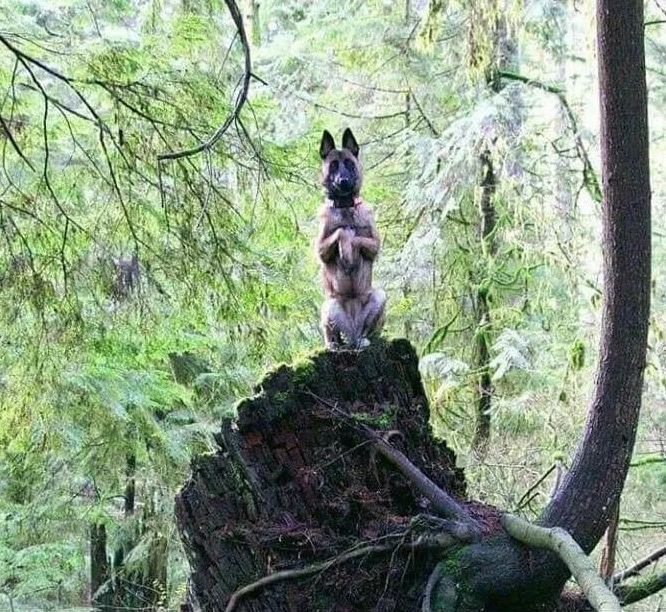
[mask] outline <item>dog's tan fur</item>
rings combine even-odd
[[[369,336],[380,331],[384,321],[385,295],[383,291],[372,288],[372,274],[373,264],[381,246],[372,211],[359,197],[362,175],[358,159],[358,146],[350,130],[346,130],[343,136],[343,149],[336,149],[332,138],[328,132],[324,132],[320,150],[322,161],[322,181],[327,197],[320,214],[320,229],[316,244],[316,252],[322,263],[322,285],[327,299],[322,308],[322,326],[327,346],[334,348],[348,346],[352,348],[361,348],[367,344]]]

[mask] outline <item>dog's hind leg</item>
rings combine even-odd
[[[321,313],[321,325],[327,347],[331,349],[336,349],[345,344],[351,344],[352,339],[356,336],[353,323],[343,305],[338,299],[330,298],[323,303]]]
[[[385,314],[386,295],[384,291],[380,289],[376,289],[371,291],[367,300],[360,312],[357,320],[358,322],[357,329],[359,329],[358,338],[358,348],[362,348],[368,344],[371,336],[379,334],[384,324]]]

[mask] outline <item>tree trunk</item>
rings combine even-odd
[[[92,523],[90,526],[90,600],[92,604],[96,593],[101,585],[109,578],[109,564],[107,554],[107,548],[106,529],[104,523]]]
[[[650,196],[647,115],[643,27],[643,2],[635,0],[619,4],[610,0],[599,0],[597,14],[601,113],[602,182],[603,192],[604,298],[600,355],[594,394],[583,438],[571,468],[558,492],[541,518],[544,525],[564,525],[586,551],[592,550],[604,532],[619,500],[633,448],[641,401],[647,342],[650,296]]]
[[[586,552],[591,551],[603,534],[618,503],[627,473],[637,428],[646,356],[650,295],[650,196],[647,115],[643,28],[643,2],[637,0],[618,4],[612,0],[598,0],[598,23],[603,201],[604,297],[600,353],[593,397],[585,429],[571,468],[538,522],[545,526],[558,526],[566,529]],[[499,537],[492,541],[470,546],[461,551],[454,575],[467,592],[459,609],[473,609],[479,601],[496,610],[528,609],[530,602],[545,602],[558,593],[568,576],[567,568],[551,554],[525,551]]]
[[[489,283],[482,283],[475,295],[476,332],[475,337],[476,350],[474,367],[478,376],[477,387],[475,433],[472,446],[477,452],[484,454],[490,437],[491,415],[493,388],[490,367],[490,345],[491,315],[488,301]],[[490,150],[485,150],[480,157],[482,170],[481,189],[479,208],[482,258],[491,257],[497,252],[494,236],[496,213],[493,200],[497,185],[497,181]]]
[[[485,7],[472,9],[471,20],[481,22],[487,21],[491,24],[486,33],[480,30],[478,24],[470,29],[469,41],[471,49],[472,69],[484,66],[483,73],[486,87],[497,95],[504,87],[501,77],[502,72],[508,70],[517,71],[517,43],[510,35],[508,25],[499,4],[491,3]],[[484,455],[490,438],[491,428],[491,410],[494,391],[490,368],[491,356],[490,347],[491,343],[492,321],[489,296],[493,282],[485,269],[482,278],[475,279],[479,287],[473,297],[476,323],[474,369],[477,373],[477,393],[475,409],[475,430],[472,446],[479,455]],[[495,204],[495,195],[498,189],[499,181],[493,162],[493,153],[490,146],[482,151],[479,156],[481,171],[479,206],[479,221],[481,250],[480,261],[493,259],[497,251],[495,231],[497,215]],[[518,94],[514,92],[513,122],[510,126],[516,137],[521,122],[520,101]],[[484,40],[480,44],[479,37]],[[483,50],[489,44],[490,48]]]
[[[431,437],[428,409],[413,348],[406,341],[376,342],[364,351],[321,352],[295,368],[281,366],[259,383],[256,395],[239,403],[237,427],[227,420],[223,426],[218,454],[196,458],[190,480],[176,498],[176,517],[192,564],[192,589],[204,611],[224,610],[233,592],[263,577],[287,568],[301,568],[333,558],[359,546],[392,543],[391,550],[377,550],[302,579],[286,580],[248,594],[239,602],[239,611],[328,610],[332,611],[417,610],[431,568],[438,557],[433,549],[419,554],[396,546],[415,514],[434,511],[430,501],[414,489],[389,463],[375,452],[359,428],[365,426],[381,432],[432,480],[458,497],[464,494],[464,480],[451,451]],[[495,511],[488,521],[497,527]]]

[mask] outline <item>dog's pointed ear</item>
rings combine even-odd
[[[354,157],[358,158],[359,150],[359,146],[350,128],[346,128],[343,134],[342,143],[342,147],[350,151]]]
[[[320,156],[322,160],[326,158],[331,151],[335,149],[335,144],[334,139],[330,133],[326,130],[324,130],[321,141],[320,146]]]

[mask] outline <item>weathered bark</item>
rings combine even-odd
[[[407,341],[377,342],[362,352],[322,352],[295,368],[281,366],[259,384],[256,395],[239,403],[237,423],[225,422],[218,440],[221,451],[195,460],[192,477],[176,498],[176,517],[191,560],[193,591],[204,611],[224,610],[233,592],[269,574],[286,568],[303,569],[349,551],[361,544],[380,545],[393,542],[389,549],[351,559],[313,576],[285,580],[247,594],[239,602],[238,610],[402,610],[417,610],[430,571],[438,556],[436,551],[399,550],[393,535],[405,533],[411,518],[421,513],[434,513],[433,504],[372,447],[362,428],[382,432],[428,477],[457,497],[464,496],[464,480],[448,448],[431,437],[428,408],[417,367],[417,356]],[[477,516],[484,529],[498,528],[496,513],[490,510],[488,519]]]

